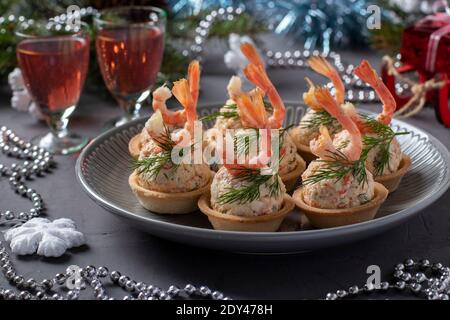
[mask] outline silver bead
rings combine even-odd
[[[135,289],[138,291],[145,291],[147,287],[145,283],[143,282],[138,282],[137,284],[136,282]]]
[[[401,279],[406,282],[409,282],[407,281],[411,280],[411,276],[410,273],[406,272],[402,274]]]
[[[8,212],[7,210],[4,214],[6,220],[10,220],[14,219],[14,213],[8,210]]]
[[[147,300],[148,296],[143,292],[140,292],[138,295],[138,300]]]
[[[395,288],[399,290],[401,290],[405,289],[406,283],[403,281],[399,281],[395,283]]]
[[[387,282],[381,282],[379,287],[381,291],[382,290],[385,291],[389,289],[389,283]]]
[[[24,278],[22,276],[18,276],[18,275],[14,277],[13,280],[14,284],[17,286],[22,286],[24,282]]]
[[[419,263],[420,267],[422,268],[426,268],[430,267],[431,264],[429,260],[425,259],[422,259]]]
[[[38,291],[36,294],[36,298],[39,300],[45,300],[47,299],[47,295],[42,291]]]
[[[336,293],[339,298],[343,298],[347,296],[348,295],[346,291],[344,290],[338,290]]]
[[[33,290],[35,289],[37,284],[35,280],[32,278],[28,279],[25,283],[25,286],[30,289]]]
[[[163,292],[161,292],[159,296],[159,299],[162,300],[170,300],[171,298],[167,293]]]
[[[116,282],[118,281],[121,276],[120,272],[116,271],[112,271],[110,275],[110,277],[111,281]]]
[[[408,268],[412,268],[414,265],[414,260],[410,259],[406,259],[404,263],[405,267]]]
[[[55,300],[62,300],[63,298],[60,294],[56,293],[52,295],[52,299]]]
[[[129,277],[122,275],[124,276],[120,276],[120,279],[119,277],[118,282],[119,286],[124,287],[126,285],[127,281],[131,280],[129,278]]]
[[[432,269],[435,271],[440,271],[443,267],[442,263],[435,263],[432,265]]]
[[[403,264],[398,264],[393,268],[396,270],[404,271],[403,270],[405,269],[405,265]]]
[[[419,293],[422,288],[422,286],[418,283],[413,283],[409,286],[411,290],[411,291],[415,293]]]
[[[419,272],[415,274],[414,279],[416,282],[421,283],[426,280],[426,275],[424,273],[420,272]]]
[[[20,212],[18,218],[19,216],[19,219],[23,220],[27,220],[28,218],[28,214],[24,212]]]
[[[167,293],[167,294],[171,296],[172,297],[174,297],[178,295],[180,291],[180,290],[177,286],[173,285],[172,285],[168,288]]]
[[[336,300],[338,298],[337,294],[333,293],[329,293],[327,294],[325,299],[328,300]]]
[[[132,280],[128,280],[125,284],[125,289],[130,292],[131,292],[135,290],[135,286],[136,282]]]
[[[223,295],[222,293],[218,291],[214,291],[211,296],[213,298],[211,299],[218,300],[222,300],[224,296]]]
[[[196,291],[197,290],[196,287],[191,284],[187,284],[184,289],[185,292],[189,295],[193,295]]]
[[[108,269],[106,267],[102,266],[97,269],[97,276],[102,277],[102,278],[107,276],[108,274]]]
[[[207,287],[205,286],[201,286],[199,290],[199,292],[201,296],[206,297],[210,295],[211,294],[211,290]]]
[[[66,280],[66,275],[62,273],[58,273],[58,275],[57,273],[54,279],[55,282],[60,285],[64,284],[64,283]]]
[[[74,290],[69,290],[67,293],[67,298],[70,300],[77,300],[79,296],[78,292]]]
[[[19,295],[19,299],[24,300],[30,300],[31,298],[31,296],[29,292],[25,291],[21,291]]]
[[[42,287],[46,290],[50,290],[53,286],[54,284],[52,280],[48,279],[43,279],[41,283]]]

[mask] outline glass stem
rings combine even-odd
[[[72,106],[62,111],[54,112],[45,115],[46,121],[53,135],[59,138],[63,138],[67,136],[68,132],[67,128],[69,121],[69,117],[73,112],[76,106]]]

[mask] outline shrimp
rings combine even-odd
[[[183,124],[186,120],[185,110],[171,111],[167,109],[166,101],[172,97],[172,93],[171,93],[170,89],[164,85],[153,91],[153,97],[152,106],[155,112],[160,111],[164,121],[166,124],[178,126]]]
[[[310,141],[310,147],[313,154],[323,159],[327,159],[329,157],[330,153],[334,153],[336,152],[336,148],[334,147],[333,142],[330,135],[328,130],[325,126],[321,125],[319,128],[320,134],[317,138]]]
[[[154,111],[160,110],[163,117],[164,123],[177,126],[182,126],[187,120],[188,116],[185,109],[183,110],[172,111],[167,109],[166,101],[172,97],[173,90],[171,91],[164,85],[155,90],[153,93],[153,102],[152,104]],[[187,79],[181,79],[187,82],[179,85],[176,91],[184,103],[188,103],[190,108],[194,107],[194,112],[198,101],[199,92],[200,70],[199,61],[195,60],[189,63]],[[187,86],[189,95],[184,93],[184,86]],[[191,111],[191,116],[196,113]],[[177,98],[180,102],[184,106],[180,99]]]
[[[237,164],[236,161],[232,163],[227,163],[225,154],[223,151],[222,153],[224,161],[224,166],[229,170],[232,175],[239,175],[241,169],[244,168],[258,169],[266,167],[268,164],[272,155],[271,137],[271,130],[268,123],[269,119],[264,106],[263,93],[255,91],[256,92],[248,93],[242,92],[236,94],[236,102],[242,123],[247,127],[262,129],[267,129],[259,132],[261,133],[259,140],[260,144],[259,149],[259,153],[249,159],[246,159],[246,164]]]
[[[276,129],[281,128],[284,120],[286,110],[283,102],[276,89],[270,80],[265,70],[263,65],[253,56],[251,56],[252,60],[257,63],[252,62],[244,68],[244,73],[248,80],[257,86],[263,93],[267,95],[273,107],[273,112],[271,116],[267,119],[267,128]],[[248,48],[253,46],[247,43],[242,45],[241,46],[241,50],[247,52],[250,50],[256,50]]]
[[[362,144],[361,133],[358,127],[349,115],[340,107],[326,88],[322,87],[320,88],[316,88],[315,93],[315,97],[325,110],[338,120],[344,129],[348,134],[349,143],[344,147],[339,150],[345,154],[350,161],[355,161],[359,159],[362,151]],[[330,138],[325,136],[320,139],[311,141],[310,146],[312,151],[321,158],[329,158],[324,151],[329,151],[325,148],[329,147]],[[321,133],[328,134],[322,128]]]
[[[381,113],[377,116],[377,120],[383,124],[387,125],[392,121],[393,114],[396,109],[396,102],[390,91],[387,88],[380,78],[378,76],[376,72],[371,66],[367,60],[363,60],[358,67],[355,68],[354,73],[356,75],[362,80],[368,83],[375,91],[379,97],[383,104],[383,109]]]
[[[309,86],[309,90],[307,92],[303,93],[303,99],[306,105],[308,105],[311,109],[315,111],[319,111],[323,109],[321,105],[319,104],[315,98],[314,94],[316,87],[314,83],[308,78],[306,77],[305,79]]]
[[[344,103],[345,95],[345,87],[337,71],[325,58],[316,56],[309,59],[308,62],[309,66],[316,72],[330,79],[332,82],[336,91],[336,100],[339,106]]]

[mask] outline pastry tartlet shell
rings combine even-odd
[[[312,225],[318,228],[329,228],[336,227],[358,223],[371,220],[374,218],[381,205],[386,199],[388,195],[388,190],[380,183],[374,182],[374,198],[366,204],[359,206],[350,208],[338,209],[325,209],[313,207],[305,203],[303,197],[303,187],[298,188],[294,193],[292,197],[295,203],[307,217]]]
[[[298,154],[305,160],[307,164],[318,158],[311,151],[309,145],[305,145],[301,143],[298,139],[299,134],[298,132],[299,128],[297,127],[292,129],[291,130],[290,134],[295,146],[296,144]]]
[[[207,216],[214,229],[219,230],[250,232],[274,232],[278,230],[283,220],[295,207],[295,203],[289,195],[285,194],[283,198],[282,208],[277,213],[259,216],[251,217],[238,216],[229,214],[224,214],[212,209],[210,201],[210,194],[203,194],[198,201],[198,206],[203,213]]]
[[[306,168],[306,163],[302,158],[301,156],[297,154],[296,157],[297,164],[296,168],[292,171],[280,176],[281,179],[285,185],[287,192],[293,191],[299,178]]]
[[[129,151],[130,155],[135,159],[138,159],[139,157],[142,146],[141,139],[141,134],[139,133],[130,139],[128,146]]]
[[[195,190],[187,192],[180,192],[168,193],[155,191],[144,188],[140,186],[137,172],[135,171],[129,176],[129,184],[133,192],[142,206],[150,211],[161,214],[185,214],[197,211],[198,209],[197,203],[200,196],[209,192],[213,175],[211,174],[209,181],[205,186]]]
[[[395,191],[398,187],[403,177],[409,169],[411,165],[411,158],[407,155],[403,153],[402,152],[402,157],[398,170],[390,174],[385,175],[381,176],[375,177],[374,178],[375,181],[382,184],[387,188],[390,193]]]

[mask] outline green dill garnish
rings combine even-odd
[[[315,161],[321,162],[326,164],[314,172],[315,173],[303,181],[303,185],[314,184],[323,180],[335,179],[337,182],[349,174],[351,174],[356,178],[358,182],[363,184],[367,182],[367,178],[365,166],[364,162],[365,159],[360,158],[359,160],[355,161],[350,161],[344,153],[339,150],[334,151],[328,151],[330,159],[324,160],[319,159]]]
[[[306,129],[317,129],[322,125],[326,127],[333,133],[333,132],[337,132],[341,130],[342,128],[339,122],[331,115],[326,111],[324,110],[320,110],[322,111],[317,111],[313,113],[309,119],[303,120],[300,123],[300,127]]]
[[[374,164],[375,171],[374,174],[376,176],[382,175],[386,166],[388,165],[391,156],[389,151],[391,143],[395,136],[408,134],[410,133],[406,131],[402,132],[394,132],[390,126],[385,125],[374,119],[368,116],[362,115],[361,116],[363,119],[365,125],[369,130],[375,134],[375,136],[365,135],[363,137],[363,150],[361,156],[364,160],[366,160],[370,151],[379,145],[379,152],[377,160]]]
[[[133,170],[137,170],[139,174],[145,173],[149,173],[151,177],[157,177],[161,170],[164,166],[168,165],[172,166],[174,172],[178,166],[172,162],[171,153],[176,144],[171,138],[169,129],[164,123],[164,132],[157,137],[152,138],[156,145],[162,149],[162,152],[156,154],[152,154],[145,158],[139,160],[133,160],[132,166]]]
[[[270,192],[270,196],[277,196],[281,192],[281,188],[279,183],[277,174],[273,175],[262,175],[258,169],[253,169],[242,167],[239,172],[236,178],[248,183],[250,184],[237,188],[228,188],[227,192],[219,196],[218,201],[219,204],[236,203],[245,203],[254,201],[260,197],[260,187],[268,182],[273,179],[272,183],[269,186]]]
[[[226,105],[221,109],[227,109],[224,111],[219,111],[221,110],[212,113],[199,119],[201,121],[212,121],[220,117],[233,119],[234,118],[238,118],[237,105],[235,104],[228,104],[230,105]]]
[[[215,120],[220,117],[228,119],[235,119],[239,118],[239,116],[236,104],[227,104],[229,105],[225,105],[222,109],[226,109],[221,111],[221,110],[214,112],[199,119],[201,121],[206,121],[206,122]],[[264,101],[264,105],[267,112],[271,113],[273,110],[273,108],[270,102]]]

